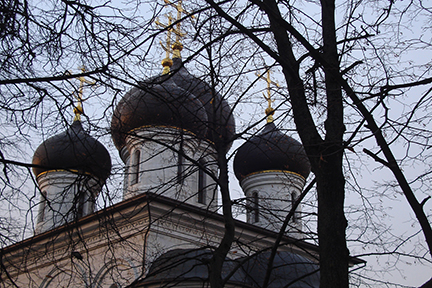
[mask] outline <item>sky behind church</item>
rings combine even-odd
[[[393,189],[393,177],[389,172],[363,154],[362,149],[376,146],[372,139],[366,139],[346,153],[346,171],[347,187],[346,210],[349,220],[347,233],[349,240],[348,245],[352,254],[374,253],[377,246],[356,242],[364,231],[368,232],[374,229],[361,227],[356,225],[377,225],[377,231],[386,230],[387,235],[376,235],[375,241],[386,241],[391,235],[400,241],[407,239],[400,252],[425,256],[428,262],[401,255],[399,259],[392,256],[376,256],[364,257],[368,262],[367,268],[371,268],[367,275],[375,279],[403,284],[410,287],[423,284],[432,274],[431,259],[420,243],[425,243],[416,220],[404,197],[397,188]],[[108,183],[109,197],[102,195],[99,202],[100,208],[120,200],[123,164],[110,138],[109,131],[113,98],[119,99],[130,87],[123,82],[118,92],[101,86],[85,89],[84,109],[87,116],[84,121],[87,128],[103,142],[110,152],[114,165],[113,174]],[[23,153],[13,151],[9,155],[29,164],[33,152],[43,140],[63,130],[72,119],[72,105],[63,115],[45,114],[46,119],[41,119],[39,127],[25,131],[31,137],[18,144]],[[237,132],[242,131],[252,123],[261,123],[249,132],[249,136],[259,131],[265,122],[264,112],[267,103],[261,95],[267,85],[259,80],[250,91],[249,101],[236,106],[234,113],[236,118]],[[151,61],[136,64],[136,73],[127,79],[131,82],[156,75],[163,70],[159,63],[165,52],[160,48],[158,41],[165,41],[162,33],[153,41],[141,46],[135,53],[154,57]],[[27,221],[27,230],[30,236],[32,227],[31,221],[35,218],[38,199],[33,180],[24,174],[29,172],[24,169],[21,175],[15,175],[16,179],[25,183],[21,189],[28,191],[28,199],[17,199],[19,207],[33,207],[32,213],[27,214],[21,209],[16,209],[9,203],[3,205],[3,211],[14,211],[22,221]],[[281,87],[274,90],[275,107],[279,107],[275,113],[276,124],[292,137],[299,139],[295,131],[294,123],[286,113],[290,113],[289,104],[281,104],[284,100],[281,95],[287,93],[280,69],[276,66],[273,70],[273,78],[279,82]],[[395,119],[406,120],[401,115],[408,113],[415,105],[420,97],[426,93],[422,87],[409,90],[391,103],[389,114]],[[406,24],[399,36],[414,39],[431,39],[431,29],[424,29],[431,26],[431,19],[427,14],[420,14]],[[430,49],[413,49],[404,51],[391,51],[398,59],[400,65],[406,65],[408,70],[431,60],[432,54]],[[113,2],[109,5],[125,7],[127,13],[139,14],[142,20],[150,21],[154,3],[131,7],[131,2]],[[431,165],[418,158],[409,165],[403,167],[408,179],[413,180],[421,173],[428,170]],[[245,197],[232,171],[232,161],[230,161],[230,189],[234,199]],[[407,146],[400,140],[392,145],[396,155],[401,158],[406,156]],[[304,206],[304,211],[315,212],[316,194],[312,190]],[[183,58],[192,56],[194,45],[190,38],[186,37]],[[395,35],[390,27],[383,27],[379,38],[383,41],[397,41],[385,35]],[[200,64],[193,61],[186,64],[189,70],[196,76],[200,76]],[[429,196],[430,192],[424,186],[416,184],[419,200]],[[81,63],[76,59],[61,65],[75,71]],[[357,222],[365,214],[373,214],[370,218],[382,221],[381,223],[367,223],[367,219]],[[419,151],[414,144],[408,152],[409,156],[415,158]],[[420,118],[430,117],[429,111],[423,109],[415,116]],[[232,155],[244,140],[237,140],[228,154]],[[430,215],[432,207],[432,201],[425,204],[425,210]],[[303,9],[314,9],[312,4],[300,2]],[[255,73],[251,73],[242,79],[253,81]],[[69,81],[64,87],[76,87],[77,82]],[[4,129],[13,135],[15,127],[9,126]],[[112,13],[110,9],[100,8],[101,12]],[[262,59],[268,65],[272,64],[271,59]],[[373,273],[383,268],[389,271]],[[375,4],[371,2],[369,8],[373,9]],[[362,207],[368,211],[357,212]],[[425,129],[432,129],[429,122]],[[231,105],[236,99],[229,99]],[[309,10],[310,15],[318,14]],[[126,60],[125,65],[133,65]],[[389,243],[381,243],[384,248]],[[316,224],[310,223],[313,229]],[[359,78],[359,82],[367,80]],[[43,124],[43,120],[51,122]],[[54,112],[57,108],[50,107]],[[377,111],[377,116],[383,111]],[[379,251],[384,253],[393,251]],[[370,17],[375,17],[371,12]]]

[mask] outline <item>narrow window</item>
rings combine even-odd
[[[131,170],[132,177],[131,182],[131,184],[135,184],[139,182],[140,164],[140,150],[136,150],[134,153]]]
[[[42,190],[41,195],[42,193],[41,198],[39,209],[38,222],[43,222],[45,217],[45,213],[47,198],[47,192]]]
[[[256,192],[254,192],[252,196],[253,204],[252,211],[253,211],[252,215],[254,223],[259,222],[259,200],[258,193]]]
[[[205,167],[205,162],[201,160],[199,162],[200,166],[198,170],[198,203],[205,204],[206,200],[206,176],[203,167]]]
[[[77,203],[77,213],[76,217],[79,218],[83,217],[84,215],[85,196],[85,192],[80,190]]]
[[[183,178],[184,161],[182,153],[182,151],[179,151],[178,155],[177,168],[177,183],[179,184],[183,184],[184,176]]]
[[[291,194],[291,207],[294,207],[294,205],[296,201],[296,195],[293,191]],[[294,211],[292,218],[292,220],[294,223],[297,222],[297,218],[298,216],[296,211]]]

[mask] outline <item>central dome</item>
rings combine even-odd
[[[144,126],[164,126],[173,127],[188,131],[193,133],[199,137],[204,138],[207,132],[207,126],[206,124],[208,120],[207,113],[201,102],[194,95],[177,85],[167,74],[163,76],[154,78],[147,81],[139,82],[137,86],[131,89],[121,100],[115,110],[112,119],[111,127],[113,140],[116,146],[120,151],[125,145],[126,137],[131,134],[133,130]]]
[[[173,127],[191,132],[201,139],[206,139],[215,144],[222,144],[229,149],[235,133],[235,124],[231,109],[227,102],[208,84],[190,74],[184,67],[181,58],[173,58],[172,73],[156,77],[140,82],[121,99],[113,114],[111,126],[113,141],[119,151],[125,147],[127,136],[132,133],[134,129],[147,126],[164,126]]]
[[[235,133],[235,122],[231,108],[225,99],[210,86],[210,85],[190,74],[184,66],[182,62],[181,58],[174,58],[172,68],[173,74],[172,79],[177,85],[195,95],[201,102],[203,104],[208,116],[207,131],[206,138],[213,142],[221,140],[230,147]]]

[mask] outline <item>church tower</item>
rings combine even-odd
[[[247,222],[279,233],[286,216],[290,211],[293,204],[301,193],[311,169],[307,156],[301,143],[281,132],[275,125],[273,121],[274,110],[271,106],[270,89],[271,82],[268,73],[267,77],[268,85],[268,94],[266,98],[270,104],[266,110],[267,122],[262,131],[245,142],[238,150],[234,160],[234,172],[245,194],[247,201]],[[291,219],[288,234],[292,236],[301,231],[302,223],[300,215],[301,207],[299,206]]]
[[[217,145],[229,148],[235,131],[234,119],[228,103],[206,83],[190,74],[183,65],[180,53],[183,47],[180,41],[180,21],[173,31],[177,36],[176,41],[171,45],[171,28],[167,30],[167,43],[163,46],[166,51],[166,58],[162,60],[163,70],[162,75],[141,81],[120,100],[113,114],[111,128],[113,140],[125,165],[124,190],[124,199],[128,199],[137,195],[148,192],[167,197],[214,211],[217,209],[217,186],[215,182],[218,173],[216,153]],[[181,19],[181,7],[177,7],[178,12],[177,18]],[[165,27],[170,26],[172,20],[169,16],[169,25],[157,24]],[[173,51],[173,59],[170,59],[170,51]]]
[[[80,87],[77,106],[74,110],[75,118],[72,124],[67,130],[44,141],[35,151],[32,162],[34,174],[41,192],[41,198],[36,226],[35,234],[41,233],[74,221],[93,212],[96,199],[111,171],[111,159],[109,153],[103,145],[84,131],[80,115],[84,112],[81,105],[83,80]]]

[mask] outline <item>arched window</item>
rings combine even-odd
[[[291,194],[291,207],[293,207],[296,201],[296,194],[297,193],[293,192]],[[292,221],[295,222],[297,222],[298,219],[297,218],[298,216],[296,211],[294,211],[294,213],[292,217]]]
[[[205,172],[203,168],[205,167],[205,161],[201,160],[199,162],[200,166],[198,170],[198,203],[205,204],[206,204],[206,176]]]
[[[259,222],[259,197],[258,192],[253,192],[252,197],[252,213],[251,218],[253,221],[253,223]]]
[[[41,199],[39,209],[38,222],[43,222],[45,217],[46,204],[47,200],[47,193],[46,191],[42,191],[41,194]]]
[[[133,155],[131,170],[131,174],[132,178],[131,180],[131,184],[135,184],[139,182],[140,164],[141,160],[140,159],[140,150],[136,150]]]

